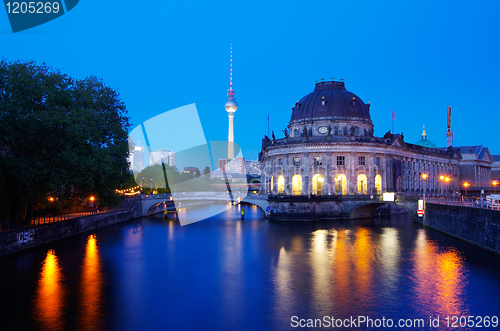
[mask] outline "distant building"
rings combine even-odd
[[[144,168],[144,148],[142,147],[138,147],[136,146],[133,151],[129,152],[128,163],[129,161],[130,166],[130,170],[134,171],[135,172],[141,172]]]
[[[500,155],[491,155],[493,160],[493,162],[491,172],[491,176],[493,180],[495,180],[499,181],[500,179]]]
[[[173,167],[175,166],[175,153],[172,151],[164,149],[159,149],[155,151],[150,153],[150,165],[160,165],[163,163]]]
[[[184,167],[183,170],[184,173],[188,173],[190,172],[194,174],[198,174],[198,175],[200,174],[200,170],[196,167]]]
[[[246,160],[245,163],[246,173],[255,177],[256,176],[260,176],[260,165],[258,161],[248,160]]]
[[[476,186],[477,190],[488,188],[491,184],[491,173],[493,160],[488,148],[481,145],[476,146],[458,146],[452,147],[454,151],[459,150],[462,157],[459,164],[460,170],[460,180],[462,186],[467,181],[470,185],[469,191],[473,191]],[[445,151],[445,148],[441,149]]]

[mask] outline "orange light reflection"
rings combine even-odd
[[[99,253],[96,236],[93,234],[88,237],[83,265],[81,285],[81,289],[82,293],[80,303],[80,312],[82,329],[97,329],[101,326],[103,309],[102,308],[102,293],[103,281],[100,258]]]
[[[467,282],[463,259],[457,250],[451,249],[441,252],[438,250],[438,246],[427,238],[424,230],[420,230],[417,239],[416,247],[412,259],[414,265],[413,270],[415,285],[415,291],[416,304],[420,310],[425,309],[433,316],[439,315],[441,316],[466,315],[468,310],[463,301],[464,293],[464,288]]]
[[[53,250],[49,250],[43,263],[38,283],[38,287],[35,300],[35,310],[34,314],[40,323],[42,329],[53,330],[64,330],[64,324],[62,319],[64,302],[64,289],[62,285],[62,273],[57,256]]]

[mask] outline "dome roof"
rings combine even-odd
[[[436,148],[436,145],[432,142],[431,141],[426,139],[423,139],[414,144],[421,146],[431,148]]]
[[[427,140],[425,129],[425,124],[423,127],[422,139],[416,143],[414,144],[417,145],[430,148],[437,148],[435,144],[429,140]]]
[[[291,121],[314,118],[334,118],[339,120],[353,118],[365,119],[371,122],[369,111],[369,104],[365,104],[359,97],[345,89],[344,82],[332,81],[323,81],[317,83],[313,92],[309,93],[301,99],[294,105]]]

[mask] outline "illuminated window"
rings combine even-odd
[[[375,186],[376,194],[378,195],[382,194],[382,179],[380,175],[376,175],[375,178]]]
[[[323,195],[324,193],[324,178],[322,175],[318,174],[317,174],[313,176],[312,183],[312,190],[313,194],[318,195]]]
[[[284,177],[281,174],[278,178],[278,193],[284,193],[285,183]]]
[[[335,190],[337,194],[347,195],[347,180],[345,175],[344,174],[340,174],[335,177]]]
[[[321,156],[318,156],[314,157],[314,165],[317,166],[321,166],[322,164],[322,158]]]
[[[367,179],[365,175],[364,174],[360,174],[357,179],[357,190],[358,194],[367,194]]]
[[[300,175],[294,175],[292,178],[292,194],[295,195],[302,195],[302,179]]]

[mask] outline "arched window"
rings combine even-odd
[[[364,174],[360,174],[357,179],[357,190],[358,194],[367,194],[367,179],[365,175]]]
[[[335,190],[337,194],[347,195],[347,180],[345,175],[344,174],[340,174],[335,177]]]
[[[324,178],[322,175],[318,174],[317,174],[313,176],[312,181],[312,190],[313,194],[318,195],[323,195],[324,193]]]
[[[375,176],[375,188],[377,196],[382,194],[382,179],[380,175],[379,174]]]
[[[270,192],[273,193],[274,193],[274,187],[273,176],[271,176],[270,185]]]
[[[284,194],[285,182],[284,178],[281,174],[278,178],[278,193]]]
[[[292,194],[295,195],[302,195],[302,179],[300,175],[294,175],[292,178]]]

